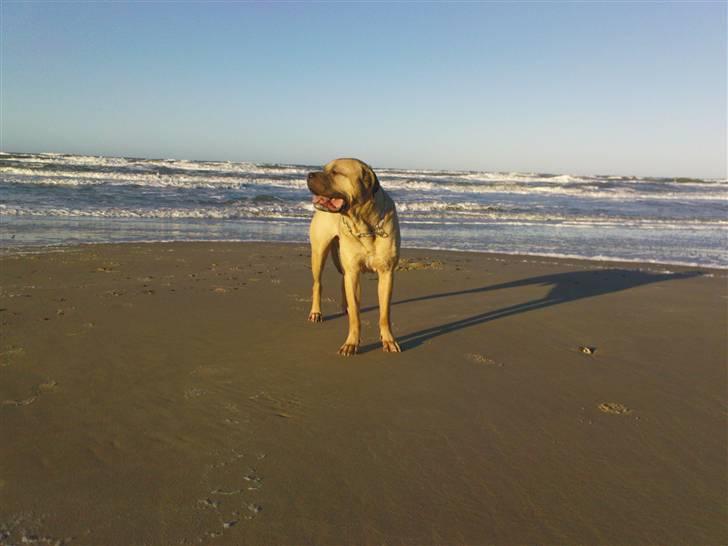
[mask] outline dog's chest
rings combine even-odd
[[[376,253],[366,253],[362,255],[360,263],[362,271],[374,272],[379,273],[385,271],[391,270],[393,266],[393,258],[388,254],[383,254],[374,252]]]
[[[397,260],[398,248],[397,241],[388,234],[381,237],[377,234],[372,233],[365,237],[357,236],[351,229],[347,229],[347,224],[343,222],[340,228],[341,252],[343,261],[349,263],[353,268],[365,271],[379,273],[392,270]]]

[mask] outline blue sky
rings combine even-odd
[[[130,156],[315,164],[340,156],[358,156],[374,165],[396,167],[726,177],[726,3],[346,3],[74,3],[14,2],[2,1],[2,150],[7,151],[45,151]]]

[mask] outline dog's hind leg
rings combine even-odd
[[[345,283],[343,267],[340,260],[339,249],[339,241],[338,237],[334,239],[331,245],[331,252],[332,260],[335,266],[339,272],[342,276],[341,283],[341,309],[343,313],[347,313],[347,303]]]
[[[346,286],[345,278],[342,273],[341,290],[341,309],[343,313],[347,313],[348,307],[347,303]],[[360,302],[361,298],[361,283],[357,287],[357,298]]]

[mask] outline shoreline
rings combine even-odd
[[[568,255],[509,252],[494,252],[479,250],[449,249],[437,247],[402,246],[402,252],[437,252],[482,255],[491,259],[520,259],[538,263],[550,263],[589,264],[593,267],[601,266],[608,267],[632,267],[648,270],[660,267],[664,268],[669,267],[681,270],[696,269],[706,270],[708,274],[728,276],[728,266],[704,265],[697,263],[682,263],[625,259],[605,257],[583,257],[575,255]],[[34,245],[0,248],[0,258],[56,252],[73,251],[89,247],[148,245],[224,245],[229,244],[250,245],[308,245],[308,241],[280,241],[245,239],[247,240],[216,240],[169,240],[98,242],[60,243],[56,245]]]
[[[362,277],[362,349],[356,357],[337,356],[348,323],[340,308],[340,277],[330,263],[324,270],[323,323],[307,323],[311,288],[308,245],[271,243],[134,243],[73,246],[73,251],[0,256],[0,415],[5,439],[0,445],[0,542],[87,545],[390,544],[420,546],[480,544],[722,544],[728,536],[725,495],[726,403],[725,274],[701,268],[642,269],[632,264],[535,259],[493,254],[403,249],[401,271],[396,274],[392,308],[393,330],[403,353],[383,354],[378,341],[375,275]]]

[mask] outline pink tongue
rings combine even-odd
[[[343,207],[344,200],[340,198],[328,198],[323,196],[315,195],[312,200],[315,205],[323,206],[330,211],[337,211]]]

